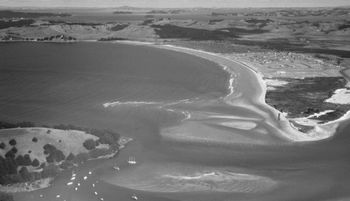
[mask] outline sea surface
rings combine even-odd
[[[342,123],[334,137],[318,142],[292,142],[284,137],[270,122],[276,118],[270,109],[255,100],[261,89],[252,72],[238,65],[233,72],[229,73],[226,68],[205,59],[182,53],[153,47],[106,43],[70,43],[69,44],[49,43],[0,43],[0,121],[31,121],[39,125],[71,124],[82,127],[111,129],[134,139],[116,158],[91,161],[78,168],[62,173],[49,188],[27,193],[19,193],[15,195],[15,200],[37,201],[44,200],[90,201],[95,200],[131,200],[131,196],[135,195],[141,200],[201,200],[205,201],[236,200],[282,201],[297,200],[313,201],[330,200],[350,200],[350,135],[350,126],[348,122]],[[126,162],[130,156],[136,157],[137,165],[131,165]],[[116,165],[120,170],[115,170]]]

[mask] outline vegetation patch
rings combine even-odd
[[[286,85],[278,87],[274,86],[275,90],[268,91],[266,95],[266,102],[270,105],[274,106],[278,110],[288,113],[288,117],[293,118],[303,117],[307,116],[324,111],[329,110],[334,110],[334,111],[321,116],[312,118],[313,119],[321,120],[322,122],[326,122],[332,120],[337,119],[344,115],[350,109],[350,105],[342,105],[324,102],[327,99],[332,96],[333,92],[338,89],[345,87],[347,81],[342,77],[316,77],[314,78],[297,79],[287,78],[277,78],[281,80],[288,82]]]
[[[6,21],[4,20],[0,20],[0,29],[4,29],[12,27],[25,27],[29,26],[35,22],[34,20],[30,19],[24,19],[22,20],[10,20]]]
[[[117,11],[113,12],[113,14],[133,14],[133,12],[127,11]]]
[[[156,34],[161,38],[181,38],[193,40],[222,40],[226,38],[237,38],[238,36],[228,31],[228,32],[221,30],[210,30],[193,28],[174,26],[176,25],[165,24],[167,25],[154,25],[150,26],[155,29]]]
[[[71,125],[57,125],[49,128],[41,127],[18,128],[18,125],[35,125],[32,123],[11,123],[1,122],[7,129],[0,129],[0,185],[9,185],[27,182],[32,182],[53,177],[61,171],[72,167],[90,159],[115,155],[118,151],[120,146],[119,141],[120,135],[114,131],[83,128]]]
[[[161,38],[183,38],[193,40],[222,40],[227,39],[238,38],[242,35],[253,34],[265,33],[266,31],[265,30],[255,29],[249,30],[251,29],[236,28],[234,27],[221,29],[211,30],[192,28],[186,27],[182,27],[169,24],[165,24],[167,25],[154,25],[150,26],[155,29],[156,34]]]
[[[130,25],[127,24],[120,24],[116,25],[110,28],[111,31],[119,31],[124,29]]]

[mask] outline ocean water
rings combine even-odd
[[[70,178],[70,172],[66,172],[58,177],[50,188],[30,193],[20,193],[15,196],[16,200],[39,200],[40,193],[47,199],[56,199],[57,194],[61,194],[62,199],[78,201],[95,200],[103,196],[104,200],[130,200],[131,195],[136,194],[143,200],[264,200],[268,201],[295,200],[335,200],[348,199],[350,195],[349,183],[350,153],[349,123],[343,123],[333,138],[317,142],[303,142],[293,143],[283,137],[271,124],[271,119],[275,118],[270,110],[256,101],[257,95],[261,89],[252,73],[239,66],[230,75],[224,68],[207,60],[178,52],[150,47],[105,43],[83,43],[65,44],[43,43],[0,43],[0,120],[13,121],[32,121],[38,124],[71,124],[87,127],[112,129],[135,139],[116,159],[100,161],[92,161],[75,170],[82,184],[77,191],[66,185]],[[128,156],[135,156],[137,165],[127,165]],[[87,180],[82,179],[88,170],[94,172]],[[122,169],[117,173],[112,167],[117,165]]]
[[[133,101],[152,102],[172,102],[199,97],[215,98],[227,94],[227,73],[218,67],[211,68],[214,64],[203,59],[195,59],[188,55],[139,46],[135,47],[124,45],[93,43],[59,44],[41,43],[2,43],[0,47],[0,90],[2,94],[0,99],[1,109],[0,119],[17,121],[22,120],[44,123],[70,123],[85,126],[94,125],[94,115],[96,111],[103,111],[103,103],[112,102],[118,101],[123,102]],[[103,120],[107,119],[108,115]]]

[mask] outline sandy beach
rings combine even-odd
[[[256,80],[256,86],[259,88],[255,91],[253,101],[258,105],[265,108],[269,111],[258,111],[266,118],[265,122],[270,125],[282,135],[285,139],[296,142],[311,141],[317,141],[326,139],[332,137],[340,123],[349,119],[347,114],[341,118],[323,125],[318,125],[316,122],[315,128],[307,133],[300,132],[290,124],[289,119],[282,114],[280,117],[280,121],[276,121],[277,117],[281,112],[266,103],[265,98],[267,90],[267,83],[264,81],[262,73],[258,71],[255,67],[242,61],[234,60],[223,55],[199,50],[171,45],[165,45],[147,42],[129,41],[119,41],[116,43],[121,43],[133,45],[143,45],[176,51],[178,51],[210,60],[220,65],[231,74],[231,77],[228,88],[232,91],[224,98],[228,104],[232,104],[233,101],[235,105],[239,104],[242,106],[255,111],[258,108],[254,105],[248,104],[245,102],[236,101],[238,95],[233,93],[234,88],[233,84],[237,68],[245,68],[252,75],[251,77]],[[341,94],[339,92],[335,94],[336,101],[344,101],[348,95],[347,93]],[[247,123],[242,127],[250,127],[251,123]],[[277,83],[270,80],[270,82],[277,84],[286,84],[278,82]],[[267,113],[271,112],[272,116]],[[226,124],[224,120],[222,124]],[[345,76],[347,71],[346,70],[344,74]],[[243,124],[245,123],[239,122]]]

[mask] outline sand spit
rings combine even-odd
[[[189,48],[181,47],[170,45],[156,44],[147,42],[127,41],[118,41],[115,43],[122,43],[134,45],[145,45],[160,48],[181,52],[193,55],[210,60],[220,65],[232,75],[236,76],[234,72],[238,65],[245,67],[249,71],[253,72],[260,86],[260,93],[257,93],[254,101],[260,105],[268,109],[277,117],[280,112],[265,102],[265,97],[267,89],[266,83],[263,79],[263,75],[257,69],[250,65],[242,61],[234,60],[223,55]],[[324,125],[317,125],[314,130],[307,133],[303,133],[292,127],[288,119],[281,115],[280,121],[276,123],[276,119],[272,119],[269,115],[261,111],[257,107],[240,102],[242,103],[235,102],[235,104],[242,104],[240,105],[251,109],[257,111],[266,118],[265,123],[272,127],[282,135],[286,139],[290,141],[298,142],[309,141],[317,141],[321,140],[326,139],[333,136],[338,125],[342,122],[348,119],[346,115],[336,121],[330,122]],[[233,86],[233,82],[230,78],[230,84],[229,88],[231,92],[225,99],[229,102],[231,97],[229,96],[238,96],[232,92],[234,90]],[[228,61],[232,63],[232,66],[222,65],[223,61]],[[283,83],[277,83],[280,84],[285,84]]]
[[[135,106],[150,105],[154,105],[163,104],[160,102],[152,102],[136,101],[128,101],[124,102],[117,101],[113,102],[108,102],[103,104],[103,107],[107,108],[109,107],[113,107],[121,105],[128,105]]]
[[[189,165],[185,164],[185,169],[182,163],[180,167],[179,165],[175,163],[170,163],[166,164],[144,164],[120,173],[118,177],[112,178],[105,178],[106,182],[132,189],[150,192],[175,193],[184,192],[214,192],[237,193],[254,193],[265,192],[274,189],[278,183],[274,180],[270,178],[253,174],[242,173],[238,170],[227,170],[220,168],[205,167]],[[145,171],[149,174],[144,174]]]
[[[344,88],[340,89],[338,89],[334,92],[333,96],[326,100],[324,101],[326,102],[338,104],[350,104],[350,89]]]

